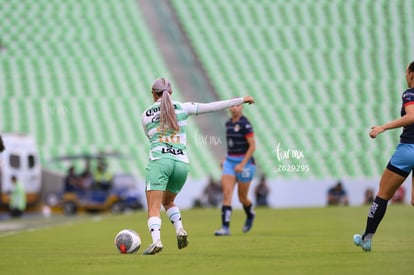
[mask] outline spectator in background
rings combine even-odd
[[[263,206],[267,207],[268,205],[268,195],[270,191],[270,190],[266,182],[266,176],[264,175],[262,175],[258,184],[255,188],[254,192],[257,206]]]
[[[85,164],[85,168],[84,169],[80,175],[81,181],[82,181],[82,185],[85,190],[89,190],[92,188],[94,181],[94,180],[90,167],[90,162],[88,159]]]
[[[111,187],[112,183],[112,176],[107,170],[107,165],[105,162],[101,161],[98,164],[97,169],[94,175],[95,185],[98,190],[109,191]]]
[[[210,176],[209,182],[204,191],[204,195],[206,196],[207,200],[207,204],[208,206],[217,207],[221,201],[223,196],[222,191],[221,185],[211,177]]]
[[[364,195],[364,204],[369,205],[371,205],[374,200],[374,190],[371,188],[367,188]]]
[[[349,203],[348,196],[346,190],[344,189],[341,181],[338,181],[335,186],[334,186],[329,189],[328,188],[327,197],[327,204],[330,205],[348,205]]]
[[[65,178],[64,179],[64,192],[77,192],[82,191],[84,190],[81,179],[76,175],[74,166],[70,166],[68,170],[68,172]]]
[[[400,203],[404,203],[405,197],[405,188],[401,185],[396,191],[393,196],[391,200],[392,203],[396,203],[396,204]]]
[[[4,151],[5,149],[5,148],[1,135],[0,136],[0,153]]]
[[[222,192],[222,188],[220,184],[216,181],[214,179],[212,176],[210,176],[208,182],[203,190],[202,194],[197,198],[194,201],[193,207],[217,207],[218,205],[221,201],[223,196]]]
[[[208,182],[199,198],[196,198],[193,205],[195,207],[217,207],[218,205],[221,201],[223,196],[222,192],[222,188],[221,185],[210,176]]]
[[[5,148],[1,135],[0,136],[0,153],[4,151],[5,149]],[[2,161],[0,158],[0,180],[1,178],[1,169]],[[1,183],[0,185],[0,196],[2,191],[1,188]]]
[[[11,179],[13,186],[10,196],[9,206],[10,216],[15,218],[20,217],[22,216],[26,208],[26,194],[25,189],[22,183],[18,180],[17,180],[16,176],[12,176]]]

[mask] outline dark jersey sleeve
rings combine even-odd
[[[404,92],[402,96],[403,106],[404,107],[411,104],[414,104],[414,89],[410,89],[405,92]]]
[[[400,137],[400,141],[401,143],[414,144],[414,124],[413,124],[403,127],[402,135],[401,133]],[[407,115],[406,114],[405,107],[410,106],[408,105],[414,104],[414,88],[413,88],[406,90],[402,95],[402,99],[401,116]]]
[[[245,138],[249,138],[248,137],[253,135],[254,133],[253,127],[250,122],[247,118],[245,118],[243,130],[244,136]]]

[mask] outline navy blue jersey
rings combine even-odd
[[[410,125],[403,127],[403,131],[401,135],[400,136],[400,141],[401,143],[414,144],[414,124],[410,124]],[[404,107],[408,106],[409,105],[414,104],[414,88],[410,88],[405,91],[402,95],[402,101],[401,116],[407,115],[406,114]]]
[[[245,116],[241,116],[241,117],[237,122],[233,123],[231,118],[225,124],[226,128],[227,150],[228,155],[244,155],[247,151],[249,147],[247,140],[248,137],[254,135],[253,128],[249,121]]]

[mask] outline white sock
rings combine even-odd
[[[183,228],[182,222],[181,215],[180,211],[178,207],[172,207],[168,209],[166,213],[167,213],[168,217],[174,226],[176,231],[177,234],[179,230]]]
[[[160,237],[161,219],[158,217],[149,217],[148,220],[148,225],[149,231],[151,235],[152,239],[152,243],[155,243],[156,241],[161,239]]]

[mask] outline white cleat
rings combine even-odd
[[[143,255],[153,255],[161,251],[163,247],[161,240],[159,240],[149,246],[148,248],[144,250]]]
[[[213,233],[215,234],[213,235],[218,236],[228,236],[230,235],[230,231],[229,228],[223,227],[221,228]]]
[[[188,236],[187,232],[183,229],[180,229],[178,233],[177,234],[177,245],[179,249],[181,249],[187,247],[189,242],[188,241]]]

